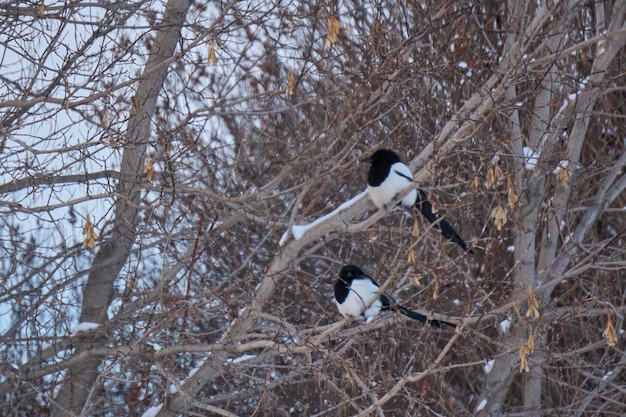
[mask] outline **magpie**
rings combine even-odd
[[[428,320],[427,316],[418,313],[396,303],[394,299],[384,294],[380,294],[379,298],[372,302],[380,287],[372,278],[364,273],[359,267],[352,265],[347,265],[342,267],[334,287],[334,295],[336,303],[340,313],[345,317],[362,317],[368,319],[375,316],[381,311],[397,311],[412,319],[417,320],[423,323],[428,323],[434,327],[441,327],[446,326],[456,328],[455,324],[443,321],[435,320]]]
[[[372,156],[361,159],[362,162],[371,164],[368,174],[368,194],[378,208],[384,207],[413,181],[413,176],[408,166],[403,163],[397,153],[386,149],[376,150]],[[439,229],[444,237],[460,246],[465,251],[471,252],[464,241],[451,225],[438,214],[433,212],[432,205],[426,193],[420,189],[412,189],[401,201],[402,205],[409,208],[416,207],[429,222]]]

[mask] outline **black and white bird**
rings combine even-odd
[[[374,300],[380,288],[378,284],[369,276],[364,273],[359,267],[352,265],[347,265],[342,267],[334,288],[334,297],[340,313],[345,317],[350,317],[354,318],[361,317],[368,319],[377,315],[382,311],[397,311],[412,319],[417,320],[423,323],[428,323],[434,327],[439,327],[446,326],[454,328],[456,325],[448,322],[436,320],[428,320],[428,316],[418,313],[396,303],[394,299],[382,293]]]
[[[408,166],[403,163],[397,153],[390,150],[382,149],[377,151],[371,156],[360,160],[371,164],[368,174],[368,194],[378,208],[384,207],[390,202],[413,181],[413,175]],[[429,222],[439,229],[444,237],[460,246],[463,250],[468,251],[466,243],[449,223],[438,214],[433,212],[432,205],[426,193],[420,189],[412,189],[402,200],[402,205],[409,208],[416,207]]]

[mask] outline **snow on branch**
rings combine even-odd
[[[74,327],[70,335],[70,336],[74,336],[79,333],[82,332],[86,332],[95,328],[99,327],[99,323],[87,322],[83,322],[78,324],[78,325]]]
[[[359,201],[367,195],[367,189],[351,199],[343,203],[331,212],[317,219],[311,223],[307,224],[295,225],[292,228],[292,235],[296,240],[301,238],[305,233],[314,228],[325,221],[337,215],[342,211],[350,207]],[[282,246],[285,242],[287,238],[288,233],[286,231],[281,238],[279,244]]]

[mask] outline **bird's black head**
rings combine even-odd
[[[358,267],[353,265],[347,265],[342,267],[339,274],[339,278],[336,282],[334,288],[334,296],[338,303],[343,303],[349,295],[350,291],[350,287],[354,279],[365,275],[362,270]]]
[[[368,184],[371,186],[378,186],[384,182],[390,172],[390,168],[394,163],[401,162],[400,156],[393,151],[385,149],[381,149],[373,153],[371,157],[361,159],[361,162],[366,162],[371,163],[368,175]]]
[[[361,159],[361,162],[371,163],[373,165],[385,165],[389,166],[397,162],[401,162],[401,160],[397,153],[391,150],[384,149],[380,149],[373,153],[371,157]]]
[[[340,278],[345,281],[349,283],[354,279],[365,275],[363,271],[358,267],[353,265],[345,265],[347,266],[343,266],[339,274]]]

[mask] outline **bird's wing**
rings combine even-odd
[[[392,170],[395,174],[401,178],[404,185],[405,187],[409,183],[413,181],[413,175],[409,167],[403,163],[402,162],[398,162],[392,165]]]

